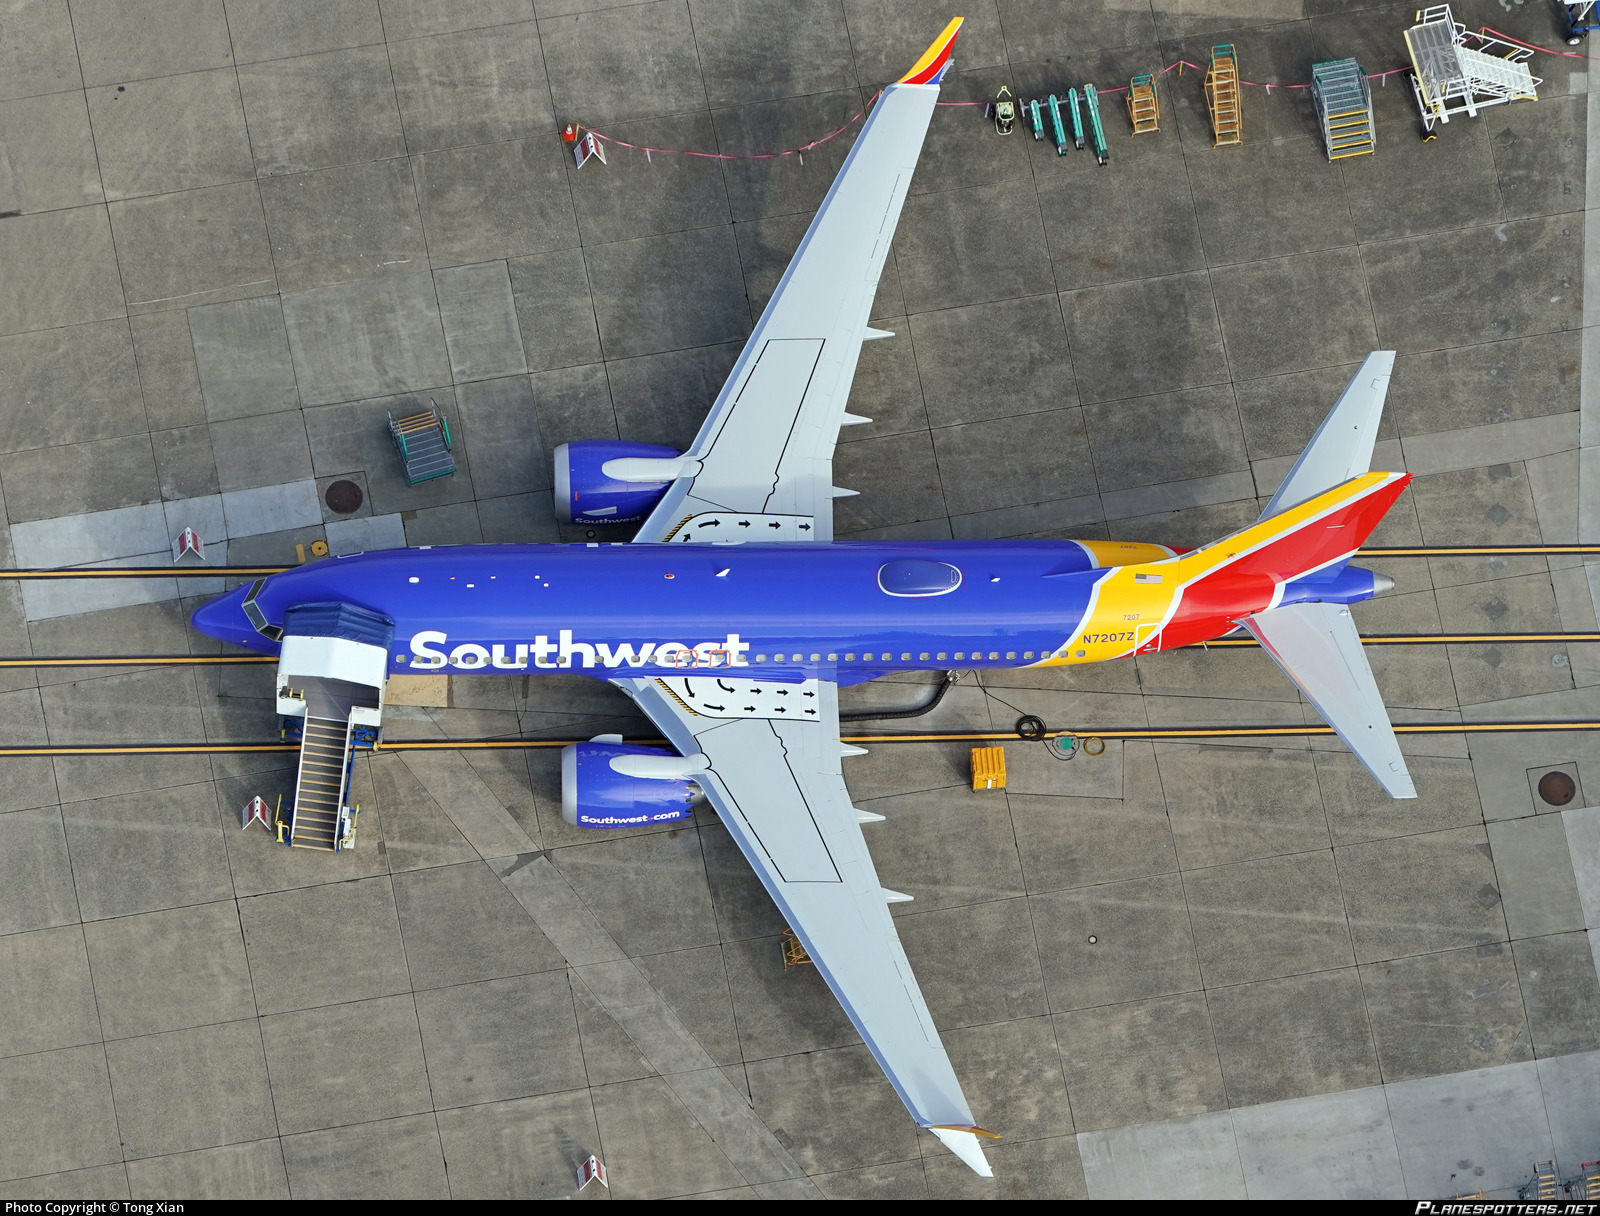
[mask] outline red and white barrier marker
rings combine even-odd
[[[601,164],[607,163],[602,143],[593,132],[586,132],[577,141],[573,149],[576,164],[579,169],[591,158],[597,158]]]
[[[605,1168],[596,1155],[591,1155],[579,1168],[577,1173],[580,1191],[586,1187],[591,1181],[597,1181],[609,1191],[609,1186]]]
[[[259,822],[271,833],[272,827],[269,821],[267,804],[261,796],[255,796],[241,811],[242,829],[246,829],[254,822]]]
[[[172,546],[174,564],[178,563],[184,558],[190,556],[201,562],[205,561],[203,541],[193,528],[185,527],[174,540]]]

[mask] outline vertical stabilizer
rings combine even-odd
[[[1416,792],[1348,607],[1335,603],[1302,603],[1255,613],[1239,622],[1250,632],[1342,740],[1392,797],[1399,799],[1415,798]]]
[[[1308,500],[1369,470],[1395,356],[1393,351],[1378,351],[1370,353],[1268,504],[1261,516],[1263,520]]]

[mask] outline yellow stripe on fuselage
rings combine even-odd
[[[1083,616],[1076,628],[1052,655],[1029,666],[1050,666],[1097,662],[1127,656],[1156,636],[1177,611],[1185,588],[1315,520],[1361,498],[1395,475],[1387,472],[1372,472],[1337,486],[1323,494],[1197,550],[1177,557],[1114,567],[1098,580]],[[1088,548],[1105,542],[1077,542]]]
[[[1091,540],[1074,542],[1087,552],[1097,568],[1108,568],[1161,561],[1176,555],[1173,550],[1165,546],[1142,542],[1121,542]]]

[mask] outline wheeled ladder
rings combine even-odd
[[[1128,95],[1126,99],[1134,134],[1157,132],[1159,128],[1159,104],[1150,73],[1131,77]]]
[[[1232,43],[1212,46],[1210,67],[1205,82],[1205,91],[1214,134],[1214,147],[1242,145],[1242,120],[1240,87],[1236,52]]]
[[[1369,82],[1353,58],[1313,64],[1312,91],[1330,161],[1373,152],[1376,148]]]

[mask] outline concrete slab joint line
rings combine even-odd
[[[1580,403],[1578,536],[1580,543],[1600,535],[1600,73],[1589,73],[1586,121],[1584,271],[1580,381]],[[1574,869],[1598,976],[1600,972],[1600,858],[1600,835],[1593,812],[1573,810],[1563,814]],[[1592,603],[1600,614],[1600,562],[1586,560],[1584,567]]]
[[[492,863],[503,883],[569,963],[573,973],[618,1024],[750,1185],[764,1188],[768,1197],[823,1197],[810,1180],[633,961],[625,953],[545,855],[523,865],[518,858],[500,858]]]
[[[1589,73],[1586,124],[1584,266],[1580,382],[1579,542],[1584,542],[1600,535],[1600,73]],[[1584,562],[1592,598],[1600,611],[1600,563],[1591,559]]]

